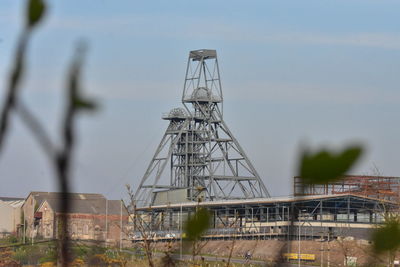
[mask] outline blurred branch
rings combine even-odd
[[[31,132],[31,134],[35,137],[47,156],[48,156],[51,162],[53,162],[56,154],[56,149],[53,144],[50,137],[49,137],[44,128],[40,122],[23,102],[23,101],[19,100],[16,106],[16,111],[19,116],[23,122]]]
[[[24,74],[25,64],[25,55],[30,35],[30,31],[25,28],[20,37],[17,46],[17,48],[13,66],[9,77],[6,91],[6,95],[1,112],[0,119],[0,152],[2,151],[5,139],[8,131],[9,125],[9,121],[12,110],[14,109],[17,101],[17,97],[22,78]]]
[[[15,108],[17,103],[17,99],[25,69],[25,56],[31,33],[34,28],[41,20],[46,10],[46,4],[41,0],[28,0],[26,9],[25,26],[18,40],[16,53],[8,80],[8,83],[6,89],[6,95],[0,115],[0,153],[4,147],[4,143],[9,127],[9,122],[11,113]]]
[[[73,152],[75,141],[75,122],[78,112],[85,109],[93,109],[95,106],[93,102],[81,98],[79,93],[80,89],[80,76],[83,57],[85,50],[83,44],[78,45],[75,55],[68,73],[67,86],[68,95],[66,109],[63,122],[62,137],[62,146],[58,150],[53,144],[50,137],[40,122],[20,99],[17,98],[25,68],[25,55],[31,31],[40,20],[45,10],[45,4],[40,0],[29,0],[27,8],[27,12],[26,25],[18,42],[16,54],[13,67],[10,75],[4,103],[0,117],[0,152],[2,151],[6,135],[9,128],[10,118],[12,111],[15,111],[20,117],[22,121],[28,128],[54,166],[61,194],[60,213],[60,225],[63,226],[59,231],[59,236],[60,258],[62,266],[68,266],[70,261],[68,237],[68,219],[67,215],[70,209],[69,195],[70,189],[69,179]]]
[[[81,89],[80,81],[81,71],[85,49],[83,43],[78,44],[78,45],[69,70],[67,85],[67,102],[63,125],[62,133],[63,141],[62,146],[57,155],[55,163],[59,186],[63,200],[60,207],[62,224],[66,226],[68,225],[68,219],[67,215],[70,209],[69,193],[70,189],[69,179],[73,154],[75,143],[75,129],[76,117],[81,110],[88,109],[92,109],[95,107],[94,103],[84,99],[82,99],[79,93]],[[67,266],[70,261],[68,237],[66,231],[62,231],[60,236],[61,262],[63,266]]]

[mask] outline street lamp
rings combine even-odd
[[[300,233],[301,235],[300,229],[301,225],[300,221],[300,217],[299,215],[298,232],[298,266],[300,267],[301,265],[300,255],[301,251],[301,237]]]
[[[182,262],[182,248],[183,238],[182,234],[183,236],[182,221],[182,203],[180,206],[179,226],[180,230],[180,259]]]
[[[299,220],[298,225],[298,266],[300,267],[301,265],[301,226],[302,224],[300,220],[300,216],[301,212],[306,212],[307,210],[305,209],[303,210],[301,210],[298,216],[298,222]]]

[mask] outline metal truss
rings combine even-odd
[[[182,98],[183,108],[176,108],[163,115],[163,119],[171,121],[140,183],[135,195],[136,205],[141,206],[151,206],[163,201],[169,203],[202,200],[206,201],[270,197],[268,191],[248,157],[223,120],[223,98],[216,51],[212,50],[198,50],[190,52],[188,61]]]
[[[398,177],[377,176],[355,175],[346,175],[336,181],[328,184],[304,184],[301,177],[295,176],[294,179],[294,195],[297,196],[320,195],[325,195],[332,194],[336,195],[350,193],[357,195],[390,201],[400,202],[400,178]]]
[[[172,239],[165,234],[174,233],[178,239],[182,233],[182,224],[200,207],[208,209],[211,216],[210,227],[203,236],[204,239],[220,239],[221,237],[250,239],[251,238],[270,239],[274,238],[285,239],[298,239],[299,229],[303,238],[321,240],[321,233],[328,234],[332,237],[347,236],[352,236],[363,239],[369,239],[372,230],[385,222],[385,214],[396,212],[399,206],[397,202],[382,200],[351,194],[343,194],[339,195],[307,196],[295,198],[291,197],[274,199],[270,198],[248,200],[240,200],[205,202],[180,203],[159,205],[150,207],[140,207],[135,210],[135,222],[138,226],[135,231],[137,236],[141,235],[139,228],[146,229],[146,233],[156,233],[155,241],[167,241]],[[139,238],[136,242],[143,240]]]

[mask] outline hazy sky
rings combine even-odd
[[[151,1],[79,0],[49,1],[49,9],[45,21],[35,33],[30,45],[27,77],[24,82],[22,96],[57,141],[63,105],[65,73],[76,42],[82,38],[90,44],[84,71],[85,93],[98,100],[102,108],[94,114],[83,114],[79,119],[79,146],[74,167],[73,187],[75,191],[102,193],[111,198],[119,199],[126,196],[124,185],[128,182],[135,187],[141,178],[168,123],[160,118],[162,113],[179,106],[188,52],[195,49],[217,49],[219,59],[224,96],[224,119],[249,156],[272,195],[277,196],[291,194],[291,177],[296,174],[297,157],[301,143],[307,143],[314,148],[325,146],[340,149],[350,142],[361,142],[368,147],[367,153],[352,173],[368,175],[375,164],[383,175],[400,176],[400,123],[400,2],[379,0],[291,1]],[[13,117],[12,130],[7,141],[7,146],[0,158],[1,196],[25,196],[32,190],[56,190],[53,174],[45,157],[17,117]],[[0,87],[3,95],[16,40],[21,28],[24,1],[0,0]]]

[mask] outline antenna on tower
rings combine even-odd
[[[182,97],[184,108],[174,108],[169,113],[163,114],[162,118],[169,121],[169,125],[143,177],[135,194],[136,205],[144,206],[202,200],[206,201],[255,198],[270,197],[268,191],[248,157],[223,120],[223,97],[218,65],[217,54],[215,50],[202,49],[191,51],[188,60]]]

